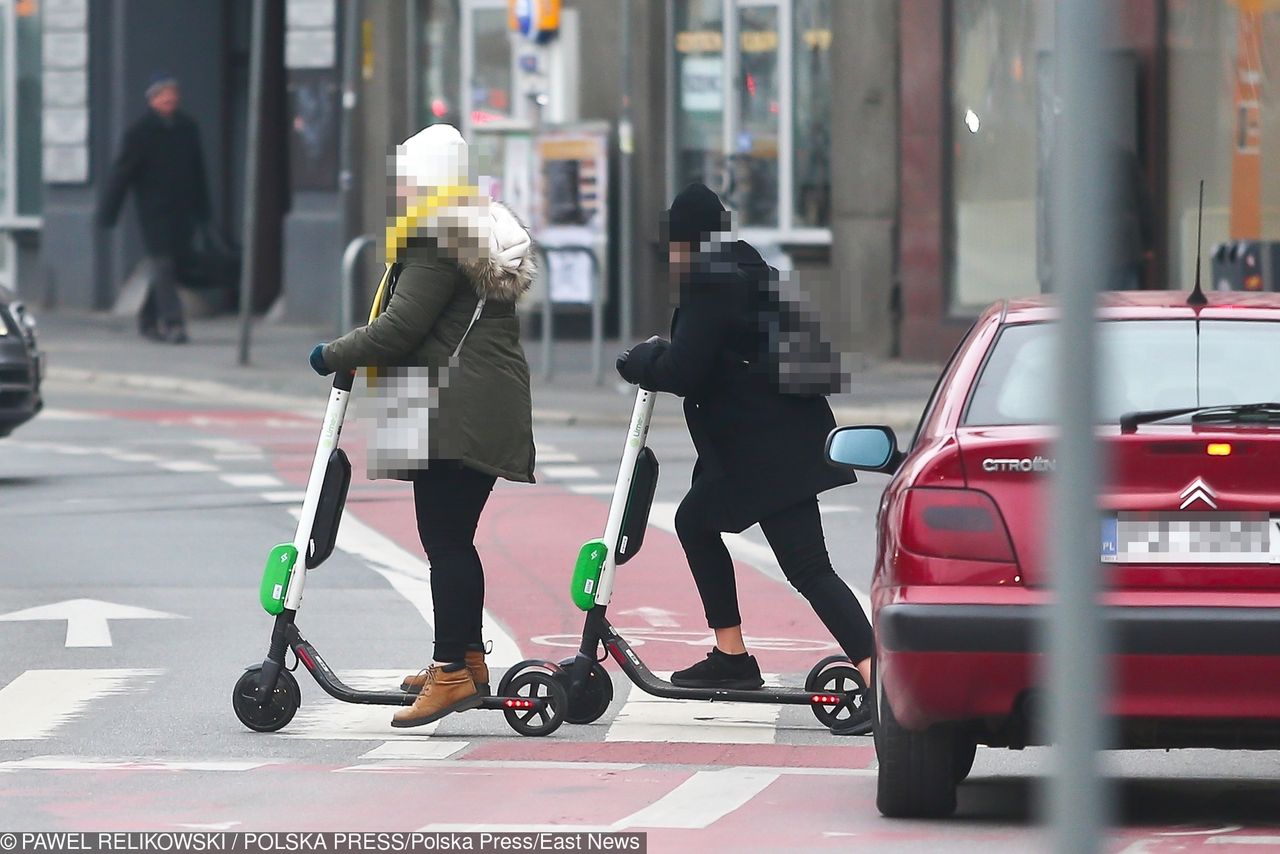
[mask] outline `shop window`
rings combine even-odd
[[[974,314],[996,299],[1038,292],[1037,250],[1038,192],[1037,157],[1037,7],[1044,7],[1033,0],[955,0],[951,7],[952,80],[948,120],[952,146],[951,190],[952,194],[951,313]]]
[[[772,240],[829,240],[830,192],[830,0],[681,0],[671,3],[673,89],[672,192],[695,179],[709,185],[738,213],[740,227]]]
[[[1170,0],[1168,12],[1169,92],[1169,181],[1168,242],[1170,253],[1170,287],[1188,287],[1194,274],[1198,178],[1205,179],[1204,243],[1206,254],[1215,243],[1236,235],[1231,234],[1232,210],[1260,222],[1260,238],[1280,241],[1280,10],[1265,4],[1253,18],[1242,21],[1239,4]],[[1251,187],[1235,185],[1233,173],[1247,157],[1260,158],[1258,179]],[[1242,65],[1246,78],[1258,81],[1256,110],[1249,104],[1254,94],[1237,91],[1238,67]]]

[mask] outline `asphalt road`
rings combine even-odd
[[[869,738],[832,738],[805,708],[659,702],[629,687],[612,665],[616,697],[602,720],[539,739],[520,738],[496,712],[470,712],[418,730],[392,730],[389,708],[345,705],[330,699],[299,669],[303,705],[293,723],[276,735],[250,733],[235,720],[230,690],[244,667],[262,660],[272,622],[257,605],[257,585],[268,549],[290,539],[318,425],[308,418],[260,409],[262,404],[53,384],[47,413],[0,444],[0,829],[410,830],[427,827],[610,827],[649,831],[651,850],[790,850],[818,848],[920,851],[1042,848],[1037,818],[1048,753],[981,750],[955,819],[943,822],[889,822],[874,809],[875,761]],[[488,573],[486,632],[495,643],[495,664],[570,654],[580,622],[565,589],[579,543],[601,533],[622,438],[616,431],[586,426],[539,428],[539,485],[499,487],[482,522],[478,545]],[[359,472],[359,424],[346,437],[358,467],[337,553],[310,577],[298,624],[351,684],[391,687],[427,663],[430,650],[428,567],[416,542],[409,489],[403,484],[366,481]],[[1280,763],[1274,753],[1186,752],[1107,755],[1117,780],[1115,851],[1173,851],[1225,844],[1280,845]],[[663,468],[651,528],[641,555],[621,569],[611,612],[655,671],[682,667],[704,654],[708,638],[670,520],[691,471],[692,449],[680,431],[665,427],[650,434]],[[802,600],[783,583],[757,530],[730,540],[738,561],[746,629],[764,670],[793,685],[834,646]],[[872,477],[822,498],[827,538],[839,573],[857,590],[866,591],[874,546],[872,522],[883,480]]]

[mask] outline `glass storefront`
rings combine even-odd
[[[740,227],[774,240],[829,240],[830,190],[831,0],[683,0],[671,3],[673,123],[671,162],[673,192],[691,181],[702,181],[717,191],[738,214]]]

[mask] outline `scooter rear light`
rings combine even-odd
[[[996,504],[987,493],[969,489],[941,488],[914,488],[907,491],[903,517],[902,543],[905,548],[917,554],[943,558],[1014,563],[1015,557],[1005,522]]]
[[[843,698],[838,695],[826,694],[812,694],[810,700],[812,705],[835,705],[841,702]]]
[[[518,698],[507,698],[503,704],[505,708],[512,709],[532,710],[536,707],[535,701]]]

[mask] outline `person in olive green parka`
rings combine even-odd
[[[530,235],[508,209],[483,197],[469,179],[467,146],[454,127],[434,124],[399,145],[395,159],[397,211],[387,228],[387,274],[370,323],[312,351],[311,364],[320,373],[370,367],[370,401],[382,423],[373,429],[368,450],[371,477],[390,477],[413,482],[419,536],[431,565],[435,637],[433,663],[402,681],[401,689],[418,695],[413,705],[394,714],[392,726],[417,726],[478,705],[490,689],[481,631],[485,578],[473,535],[496,478],[533,483],[534,462],[529,371],[519,336],[515,302],[529,288],[535,269]]]

